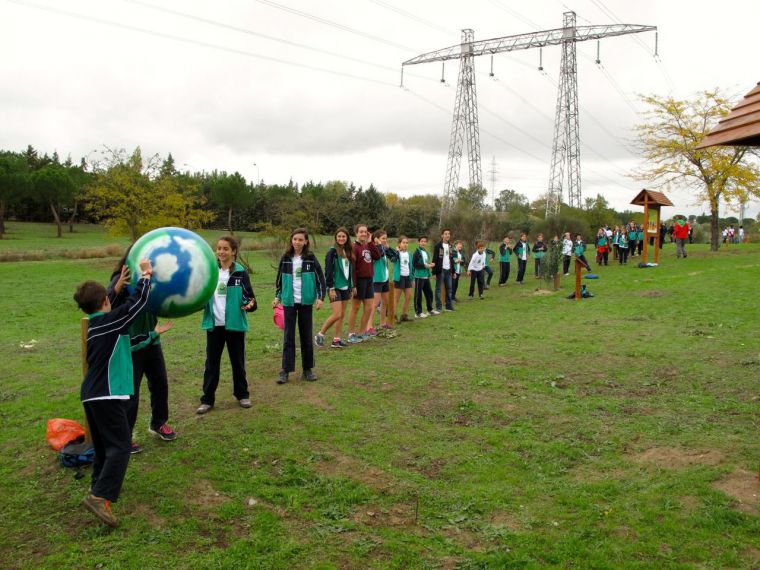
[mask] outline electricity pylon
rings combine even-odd
[[[459,180],[462,140],[465,132],[456,125],[466,125],[468,132],[468,142],[477,143],[469,146],[470,184],[480,184],[480,154],[477,109],[461,108],[476,104],[473,57],[561,44],[563,50],[556,112],[547,208],[547,215],[557,214],[561,205],[565,162],[567,164],[569,203],[574,206],[581,206],[581,193],[576,50],[575,44],[584,41],[657,30],[656,26],[621,24],[590,26],[576,26],[576,13],[571,11],[563,13],[563,27],[559,28],[474,42],[472,30],[462,30],[462,43],[420,55],[403,62],[403,66],[456,59],[461,59],[460,71],[451,137],[443,204],[444,209],[448,207]],[[463,81],[465,67],[471,75],[471,81]]]

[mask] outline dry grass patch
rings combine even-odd
[[[653,447],[642,452],[634,457],[637,462],[655,465],[658,467],[672,469],[682,469],[694,465],[709,465],[713,466],[721,463],[725,457],[722,452],[715,450],[691,450],[679,448],[659,447]]]
[[[358,459],[348,456],[340,454],[334,454],[331,459],[324,459],[314,464],[317,472],[330,477],[341,477],[350,479],[366,485],[371,488],[381,491],[387,491],[398,486],[398,482],[393,479],[391,475],[380,469],[363,463]]]
[[[721,491],[736,501],[736,508],[740,511],[756,515],[760,515],[760,483],[757,473],[744,470],[738,470],[724,476],[720,479],[712,484],[713,487]]]

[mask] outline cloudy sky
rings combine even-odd
[[[643,107],[636,95],[643,93],[689,97],[698,91],[719,87],[729,94],[742,96],[760,80],[756,67],[756,28],[760,5],[744,1],[626,0],[472,0],[468,2],[446,0],[245,0],[0,0],[0,148],[22,150],[27,144],[76,159],[102,147],[142,147],[145,154],[171,152],[180,168],[237,170],[250,179],[274,183],[343,180],[403,195],[442,192],[458,69],[457,61],[448,62],[443,73],[439,62],[406,68],[404,88],[399,87],[401,62],[420,54],[458,43],[462,28],[473,28],[476,40],[561,27],[563,11],[575,10],[579,25],[623,23],[655,25],[659,28],[659,63],[653,56],[656,35],[649,33],[605,39],[601,43],[601,68],[595,64],[597,42],[578,43],[582,190],[585,197],[600,193],[621,209],[644,184],[628,176],[638,163],[631,132]],[[534,198],[547,191],[560,47],[543,49],[544,74],[538,71],[538,49],[494,56],[494,78],[489,77],[491,58],[476,59],[484,185],[515,189]],[[700,213],[687,192],[671,192],[679,212]],[[466,184],[468,176],[464,169],[459,183]]]

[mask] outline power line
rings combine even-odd
[[[416,15],[412,13],[392,5],[389,3],[382,0],[368,0],[371,2],[388,10],[392,11],[405,17],[429,27],[447,35],[455,35],[456,32],[438,25],[431,21]]]
[[[203,23],[209,25],[272,41],[326,55],[362,64],[397,73],[399,69],[350,56],[340,53],[322,49],[306,44],[272,36],[249,29],[175,10],[155,5],[139,0],[123,0],[124,2],[183,18]],[[433,81],[437,81],[437,79],[411,73],[409,75]]]
[[[280,4],[271,0],[254,0],[260,3],[283,11],[309,19],[313,21],[339,29],[346,32],[400,49],[411,52],[415,51],[413,48],[389,41],[381,37],[371,34],[362,31],[327,19]]]
[[[489,0],[491,4],[507,12],[519,20],[537,30],[543,29],[540,25],[526,17],[521,14],[513,9],[503,4],[497,0]]]
[[[21,0],[6,0],[10,2],[22,6],[52,13],[68,17],[148,35],[192,45],[203,47],[282,64],[372,83],[396,88],[397,84],[373,78],[352,74],[347,72],[305,64],[234,48],[158,31],[139,27],[83,14],[72,12]]]

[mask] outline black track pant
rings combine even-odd
[[[217,326],[212,330],[207,332],[206,362],[204,375],[202,403],[214,406],[215,400],[215,393],[219,383],[221,357],[226,344],[233,374],[233,394],[239,400],[249,398],[249,394],[245,368],[245,332],[229,331],[223,326]]]
[[[628,255],[628,248],[619,248],[619,263],[622,264],[627,263]]]
[[[282,370],[286,372],[295,372],[295,332],[297,325],[300,343],[302,370],[311,370],[315,365],[313,348],[312,331],[312,305],[295,304],[291,307],[284,307],[284,334],[282,360]]]
[[[127,417],[127,406],[128,400],[108,399],[84,402],[83,404],[90,431],[95,454],[93,465],[91,492],[94,496],[106,499],[113,502],[117,502],[126,473],[131,452],[131,431]]]
[[[493,277],[493,273],[494,273],[490,266],[485,266],[484,269],[485,273],[487,274],[486,285],[490,286],[491,281]]]
[[[571,256],[569,255],[564,255],[563,258],[563,274],[568,274],[569,272],[570,265],[571,261]]]
[[[140,388],[143,375],[147,377],[147,383],[150,394],[151,406],[151,416],[150,427],[155,430],[168,421],[168,381],[163,353],[160,345],[151,345],[132,353],[134,385],[134,395],[130,398],[127,409],[130,431],[134,430],[137,418],[140,396]]]
[[[527,264],[527,260],[522,259],[518,257],[518,273],[516,281],[519,283],[523,282],[526,270]]]
[[[471,279],[469,291],[469,296],[472,297],[474,296],[474,290],[476,281],[477,284],[479,296],[483,296],[484,286],[484,271],[471,271]]]
[[[433,299],[433,294],[429,279],[425,278],[416,278],[415,281],[414,306],[415,314],[419,314],[422,313],[422,297],[424,292],[427,309],[427,313],[431,311],[433,307],[432,303]]]
[[[507,282],[510,274],[510,262],[500,262],[500,272],[499,285],[503,284]]]
[[[459,283],[461,276],[461,274],[456,273],[452,273],[452,300],[456,300],[456,295]]]

